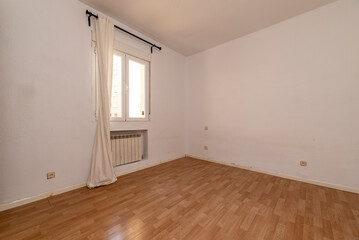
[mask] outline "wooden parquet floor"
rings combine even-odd
[[[117,182],[109,186],[93,189],[83,188],[0,213],[0,239],[119,239],[152,240],[163,239],[230,240],[283,239],[287,240],[304,239],[344,239],[359,240],[359,195],[249,171],[189,158],[185,158],[119,177]]]

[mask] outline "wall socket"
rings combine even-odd
[[[204,150],[208,150],[208,146],[204,146]]]
[[[307,161],[300,161],[300,166],[304,166],[303,167],[307,166]]]
[[[50,179],[55,178],[55,172],[48,172],[47,175],[47,179]]]

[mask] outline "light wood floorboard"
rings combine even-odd
[[[0,213],[0,239],[113,239],[154,240],[164,239],[229,240],[233,239],[244,240],[261,240],[278,239],[293,240],[299,239],[348,240],[359,240],[359,195],[272,176],[190,158],[184,158],[147,169],[119,177],[117,182],[109,186],[92,189],[83,188],[33,203],[5,211]]]

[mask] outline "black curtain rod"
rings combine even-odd
[[[142,38],[116,25],[114,25],[115,28],[124,32],[144,42],[150,45],[151,45],[151,54],[153,51],[153,47],[158,48],[156,49],[161,50],[162,48]],[[98,19],[98,16],[87,10],[86,9],[86,13],[88,16],[88,22],[89,26],[91,26],[91,22],[90,18],[92,17],[96,17],[94,18]]]

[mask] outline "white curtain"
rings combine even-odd
[[[97,85],[98,87],[98,113],[97,128],[94,145],[93,145],[91,169],[90,175],[87,182],[87,187],[92,188],[113,183],[117,180],[113,167],[110,140],[110,106],[112,82],[113,58],[114,26],[112,22],[106,18],[99,17],[95,22],[96,38],[98,62],[98,81]]]

